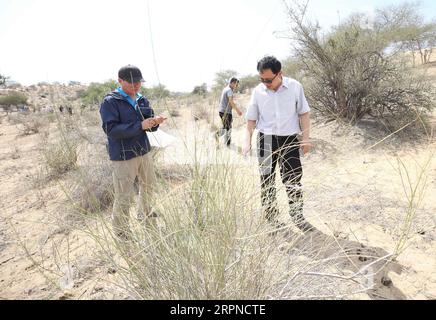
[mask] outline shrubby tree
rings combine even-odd
[[[141,93],[145,96],[150,99],[157,100],[166,98],[170,96],[171,92],[167,89],[165,85],[161,84],[157,85],[152,87],[153,88],[148,88],[142,87],[141,89]]]
[[[229,84],[229,82],[230,78],[234,77],[238,77],[236,71],[232,70],[224,70],[216,73],[214,80],[213,86],[212,87],[212,91],[216,92],[220,92],[225,86]]]
[[[112,80],[110,80],[104,83],[91,83],[85,91],[79,93],[83,103],[89,105],[96,105],[100,104],[105,95],[109,93],[119,87],[119,82]],[[159,99],[168,97],[172,93],[163,85],[158,85],[151,88],[141,87],[141,93],[145,96],[150,99]]]
[[[398,40],[398,33],[394,33],[391,25],[376,24],[372,26],[368,23],[369,18],[363,14],[355,14],[345,21],[328,32],[322,34],[320,26],[305,19],[306,7],[294,4],[286,6],[291,26],[290,36],[295,46],[295,54],[294,59],[298,60],[301,66],[301,77],[305,84],[307,96],[313,108],[330,118],[337,119],[342,119],[352,123],[356,123],[365,116],[371,116],[389,127],[398,126],[397,119],[401,122],[414,120],[430,111],[434,106],[434,91],[430,85],[423,82],[409,70],[407,64],[400,60],[396,55],[398,51],[393,49]],[[380,21],[380,17],[376,16],[375,21]]]
[[[256,75],[248,75],[243,77],[242,77],[239,79],[240,81],[238,90],[241,92],[244,92],[255,87],[259,84],[259,77]]]
[[[413,60],[413,64],[416,65],[416,53],[420,55],[421,64],[429,63],[433,52],[433,49],[436,45],[436,21],[427,22],[419,12],[417,3],[407,3],[396,6],[389,6],[382,9],[378,9],[374,26],[380,34],[385,34],[387,41],[400,50],[409,50],[412,54]]]
[[[206,96],[208,91],[207,89],[207,85],[208,84],[204,83],[203,84],[199,86],[195,86],[192,92],[192,94]]]
[[[16,106],[18,111],[18,106],[25,105],[27,105],[27,96],[20,92],[13,91],[4,96],[0,96],[0,104],[7,113],[11,110],[12,106]]]
[[[0,86],[4,86],[5,85],[8,78],[9,77],[3,76],[5,75],[0,74]]]
[[[284,75],[293,78],[297,79],[301,79],[304,75],[304,66],[303,66],[301,61],[300,60],[293,57],[288,57],[288,58],[282,61],[282,71]]]
[[[88,105],[95,105],[100,104],[104,96],[112,91],[118,87],[118,82],[117,82],[113,80],[110,80],[104,83],[91,83],[86,90],[82,93],[81,94],[81,98],[83,102],[84,103]]]

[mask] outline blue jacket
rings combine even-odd
[[[142,128],[141,122],[145,118],[154,117],[154,112],[150,105],[148,100],[144,97],[140,97],[137,104],[139,108],[135,109],[119,92],[115,90],[104,97],[103,101],[100,107],[100,113],[102,121],[102,127],[108,138],[108,151],[110,160],[117,161],[128,160],[138,156],[141,156],[149,152],[151,148],[149,140],[146,133]],[[147,131],[157,131],[157,126]]]

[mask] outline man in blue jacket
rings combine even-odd
[[[138,219],[149,219],[153,218],[150,199],[156,180],[150,151],[151,147],[146,132],[151,131],[156,131],[159,125],[167,119],[160,116],[155,117],[149,101],[139,93],[143,79],[141,71],[136,66],[128,65],[119,69],[118,76],[119,88],[105,96],[100,108],[103,129],[108,138],[108,150],[110,159],[113,165],[113,176],[115,197],[112,216],[113,226],[117,236],[127,241],[129,232],[129,210],[134,189],[134,181],[138,177],[139,186]]]

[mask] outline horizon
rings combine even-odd
[[[147,2],[135,0],[125,0],[123,8],[134,8],[135,18],[128,21],[119,17],[120,8],[117,2],[99,0],[88,2],[81,0],[73,2],[62,2],[51,0],[0,0],[0,42],[10,49],[0,51],[0,73],[25,86],[35,85],[42,82],[67,84],[72,81],[87,85],[116,79],[117,70],[123,65],[132,64],[140,68],[146,81],[144,86],[149,88],[162,84],[172,92],[190,92],[196,86],[206,83],[210,87],[217,72],[225,70],[235,70],[239,77],[256,74],[256,62],[265,55],[272,54],[282,61],[291,55],[291,40],[277,36],[287,28],[285,9],[281,0],[269,2],[236,0],[212,1],[204,2],[189,0],[184,2],[151,0]],[[346,1],[338,0],[325,3],[320,0],[309,1],[309,15],[312,20],[318,20],[325,31],[354,12],[371,13],[375,9],[406,2],[395,0],[384,1],[369,0],[362,3],[356,0]],[[436,5],[429,0],[423,0],[419,8],[426,20],[434,20]]]

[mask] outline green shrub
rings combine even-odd
[[[19,92],[13,91],[4,96],[0,96],[0,106],[2,106],[7,113],[10,110],[12,106],[27,105],[27,98],[24,94]]]
[[[207,88],[207,84],[205,83],[204,83],[200,86],[195,86],[192,92],[192,94],[197,95],[206,96],[208,92]]]
[[[150,88],[141,88],[141,93],[145,96],[150,100],[158,100],[168,98],[171,94],[171,92],[167,89],[165,85],[161,84]]]
[[[91,83],[87,89],[83,92],[81,94],[81,98],[83,102],[84,103],[88,105],[95,105],[100,104],[105,95],[116,89],[118,87],[118,83],[115,80],[111,80],[104,83]]]
[[[240,77],[240,81],[238,89],[240,92],[244,92],[250,89],[252,89],[256,87],[259,83],[259,77],[256,75],[248,75],[241,78]]]
[[[238,77],[237,72],[233,70],[224,70],[216,73],[213,86],[212,87],[212,91],[218,93],[220,93],[224,88],[226,86],[229,84],[229,80],[233,77]]]
[[[5,75],[0,74],[0,86],[1,86],[5,85],[6,81],[7,81],[8,77],[4,76]]]
[[[48,119],[41,116],[42,115],[30,114],[18,114],[14,115],[9,115],[9,122],[15,124],[20,132],[24,135],[29,135],[39,133],[42,128],[48,124]]]

